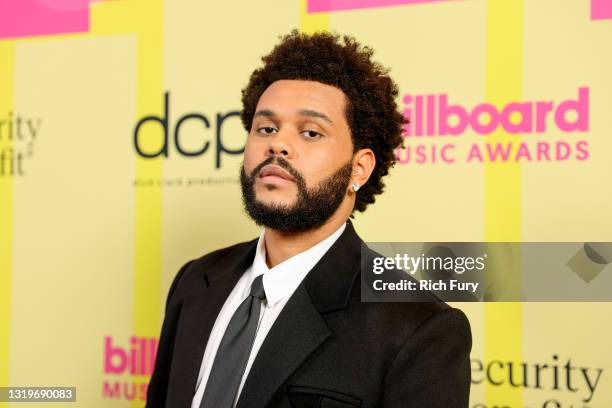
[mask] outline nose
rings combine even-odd
[[[289,133],[282,130],[273,135],[269,136],[269,141],[268,152],[269,156],[281,156],[285,158],[291,158],[293,154],[293,148],[291,142]]]

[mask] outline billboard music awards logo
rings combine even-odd
[[[411,122],[404,126],[405,149],[396,149],[396,155],[399,164],[451,164],[460,161],[470,163],[497,162],[559,162],[572,160],[583,161],[589,158],[588,141],[577,135],[589,131],[589,87],[579,87],[576,98],[568,98],[557,103],[547,100],[512,102],[500,108],[490,103],[481,103],[471,107],[466,107],[451,100],[447,94],[429,95],[417,95],[405,94],[402,99],[404,106],[403,114]],[[487,141],[488,135],[501,130],[511,135],[522,135],[522,139],[500,142]],[[469,130],[483,139],[467,145],[468,151],[459,153],[458,143],[466,143],[460,139]],[[569,136],[563,140],[548,140],[541,136],[554,133],[558,135]]]
[[[112,336],[105,336],[104,341],[103,364],[103,372],[106,377],[102,385],[102,397],[117,400],[131,400],[145,401],[150,377],[153,372],[158,343],[158,338],[130,337],[128,346],[115,341]]]
[[[34,145],[38,138],[42,120],[38,118],[27,117],[11,111],[4,116],[0,116],[0,178],[7,177],[21,177],[27,175],[27,166],[26,162],[33,157],[34,151]]]

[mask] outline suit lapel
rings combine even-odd
[[[219,262],[211,266],[203,266],[201,271],[196,272],[199,278],[189,294],[185,296],[181,309],[174,350],[174,354],[168,388],[166,405],[171,407],[190,406],[195,390],[198,376],[206,345],[218,314],[231,291],[241,276],[252,262],[254,256],[257,240],[241,245],[222,258]]]
[[[361,241],[349,221],[343,233],[334,244],[309,273],[293,294],[283,309],[267,335],[253,363],[240,395],[236,408],[263,408],[267,406],[274,394],[297,368],[319,347],[328,339],[333,336],[324,319],[324,314],[346,308],[352,287],[359,274],[360,245]]]

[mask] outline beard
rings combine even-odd
[[[260,163],[248,176],[242,164],[240,171],[240,176],[243,204],[248,215],[259,225],[283,232],[302,232],[311,230],[321,226],[336,212],[345,197],[352,173],[352,161],[350,160],[332,175],[321,181],[314,187],[309,189],[306,185],[303,176],[288,163],[284,158],[273,156]],[[284,169],[292,175],[297,188],[297,198],[294,203],[289,205],[277,204],[266,204],[257,200],[255,189],[255,181],[261,169],[268,164],[275,164]]]

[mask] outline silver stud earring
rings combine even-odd
[[[351,185],[351,186],[356,193],[359,190],[360,186],[358,183],[354,182]]]

